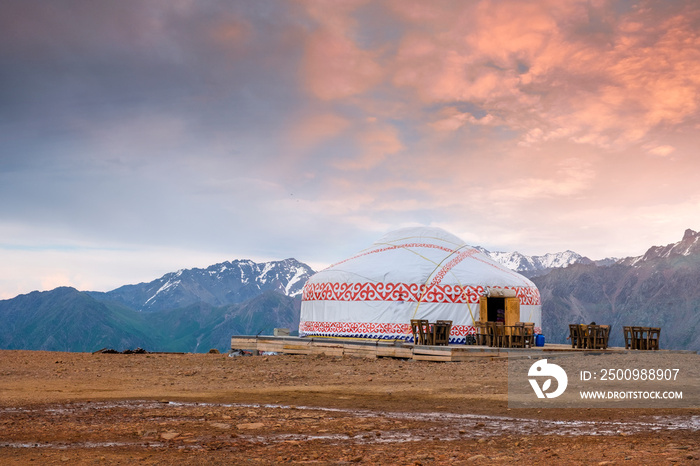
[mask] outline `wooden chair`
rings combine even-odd
[[[525,331],[523,322],[516,322],[512,329],[511,342],[511,347],[518,348],[525,348]]]
[[[450,320],[437,320],[436,323],[446,326],[445,330],[448,341],[449,341],[449,337],[451,333],[452,321]]]
[[[632,335],[632,347],[631,349],[635,350],[639,349],[639,340],[641,337],[641,327],[633,326],[630,327],[630,328]]]
[[[483,345],[484,343],[485,336],[483,330],[483,323],[480,321],[474,321],[473,326],[475,330],[475,344],[478,345]]]
[[[489,335],[489,346],[494,347],[498,346],[498,342],[496,332],[495,326],[495,322],[488,321],[488,322],[484,323],[486,324],[486,328]]]
[[[529,347],[531,348],[535,346],[535,341],[534,322],[525,322],[523,326],[524,328],[524,347]]]
[[[487,344],[488,332],[483,321],[474,321],[475,335],[476,341],[476,345],[483,345],[488,346]]]
[[[652,350],[659,350],[659,346],[660,328],[653,327],[648,329],[647,341],[647,349]]]
[[[644,327],[632,326],[633,342],[633,349],[642,350],[647,350],[647,332]]]
[[[491,344],[490,346],[494,347],[498,347],[500,344],[500,340],[498,332],[496,328],[496,322],[489,321],[488,323],[487,321],[487,326],[489,333],[491,337]]]
[[[607,349],[608,345],[609,336],[610,330],[610,326],[608,325],[601,325],[600,327],[602,332],[600,336],[601,340],[602,349]]]
[[[609,326],[605,325],[589,325],[590,338],[592,342],[591,347],[593,349],[606,349],[609,333]]]
[[[633,341],[632,328],[631,326],[623,326],[623,336],[625,344],[625,349],[632,349],[633,345]]]
[[[434,345],[434,339],[435,335],[434,330],[434,324],[432,324],[427,321],[424,322],[426,322],[426,326],[425,330],[426,340],[425,344],[428,345]]]
[[[500,347],[509,347],[510,343],[509,337],[505,332],[505,327],[503,322],[494,322],[494,328],[495,346]]]
[[[482,345],[484,344],[482,338],[483,338],[481,325],[481,321],[475,320],[473,325],[474,329],[474,340],[473,340],[475,345]]]
[[[578,348],[579,346],[580,334],[580,328],[578,324],[569,324],[570,333],[569,337],[571,341],[571,347],[574,348]]]
[[[411,319],[411,324],[413,336],[414,344],[417,345],[425,345],[429,344],[430,334],[430,326],[428,320],[418,319]]]
[[[486,346],[492,346],[493,344],[493,331],[491,326],[489,322],[487,321],[483,321],[481,322],[482,326],[482,331],[484,336],[483,339],[483,344]]]
[[[588,325],[587,346],[587,348],[592,349],[600,349],[602,344],[601,339],[600,325]]]
[[[579,324],[579,339],[577,347],[580,348],[585,349],[589,348],[589,325],[583,324]]]
[[[449,337],[452,325],[452,321],[446,320],[437,320],[433,325],[433,345],[447,346],[449,343]]]

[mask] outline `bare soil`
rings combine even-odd
[[[20,351],[0,351],[0,464],[349,464],[358,463],[414,465],[443,464],[698,464],[700,460],[700,409],[653,410],[553,409],[535,411],[507,408],[507,361],[482,358],[458,363],[300,356],[230,357],[224,354],[97,354]]]

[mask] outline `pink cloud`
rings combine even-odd
[[[308,38],[306,48],[303,75],[306,86],[311,93],[320,99],[325,100],[343,99],[365,92],[377,84],[382,79],[382,69],[376,61],[373,53],[362,50],[355,45],[352,40],[330,31],[319,31]]]
[[[694,9],[666,17],[658,7],[652,14],[642,9],[633,9],[617,18],[608,2],[546,2],[528,3],[509,1],[451,4],[402,1],[390,3],[396,16],[404,22],[405,29],[393,56],[370,54],[372,65],[363,72],[348,73],[329,67],[318,86],[330,88],[325,94],[349,95],[359,94],[371,88],[385,73],[396,88],[405,89],[418,98],[414,105],[448,102],[468,102],[477,105],[498,121],[523,133],[526,144],[537,144],[535,133],[540,132],[540,140],[565,137],[573,141],[610,148],[624,146],[644,139],[657,124],[679,124],[697,111],[700,92],[700,44],[696,24],[698,13]],[[431,118],[433,128],[440,131],[457,130],[467,124],[483,124],[479,119],[455,116],[445,119],[437,115]],[[607,29],[579,32],[579,28],[588,26],[589,14],[600,16]]]
[[[698,33],[691,20],[685,16],[674,16],[664,20],[633,11],[629,20],[624,20],[617,25],[612,38],[612,45],[603,46],[581,42],[553,43],[534,61],[540,65],[531,67],[528,78],[529,83],[551,86],[540,102],[548,104],[538,113],[547,125],[544,135],[565,129],[563,133],[573,140],[611,148],[622,147],[646,138],[655,126],[680,124],[686,119],[697,112],[700,93],[700,56],[698,52]],[[567,61],[562,58],[566,56],[572,57]]]
[[[217,41],[229,47],[240,48],[247,41],[251,38],[252,32],[252,26],[247,22],[239,18],[227,18],[222,20],[219,24],[214,25],[211,34],[215,41]]]
[[[293,147],[299,150],[307,150],[317,145],[333,138],[337,136],[347,129],[350,123],[347,119],[332,113],[326,112],[300,118],[293,123],[289,130],[288,139],[291,143]]]
[[[671,155],[675,150],[674,146],[666,145],[657,146],[651,145],[646,145],[642,147],[644,147],[650,154],[661,157],[667,157]]]
[[[305,53],[302,68],[302,75],[307,89],[318,98],[324,100],[344,99],[364,92],[376,85],[382,78],[382,68],[377,61],[377,52],[364,50],[355,43],[351,36],[357,25],[351,14],[357,8],[366,2],[366,0],[355,0],[337,1],[318,0],[302,2],[310,16],[317,22],[318,28],[306,38]]]
[[[440,111],[436,120],[429,125],[438,132],[450,132],[458,129],[466,124],[479,125],[486,125],[497,124],[498,122],[493,115],[488,114],[480,118],[476,118],[471,113],[461,112],[455,107],[446,107]]]
[[[309,16],[315,20],[321,27],[335,32],[341,35],[345,35],[358,25],[351,14],[370,0],[299,0],[299,2],[304,8]]]
[[[601,171],[621,167],[596,158],[600,149],[616,154],[622,165],[648,153],[647,160],[670,162],[679,154],[678,145],[667,139],[668,129],[694,123],[700,101],[700,42],[697,24],[699,13],[691,6],[680,15],[657,7],[651,12],[638,8],[618,13],[606,2],[539,2],[535,4],[510,1],[449,3],[400,1],[387,3],[401,28],[394,48],[375,50],[360,48],[355,10],[348,8],[328,19],[318,19],[319,27],[307,40],[304,77],[313,94],[325,102],[340,99],[385,123],[351,122],[344,134],[355,132],[356,157],[333,162],[333,167],[358,172],[379,168],[415,187],[418,180],[430,183],[431,189],[425,191],[426,205],[498,203],[514,205],[542,199],[555,203],[590,194],[602,180]],[[517,174],[517,180],[493,190],[478,174],[498,170]],[[409,145],[388,122],[393,118],[416,124],[416,138]],[[495,141],[493,135],[503,127],[517,136],[515,141]],[[448,173],[461,173],[459,180],[442,181]],[[376,194],[386,191],[379,185],[366,188]],[[404,165],[390,163],[399,152]],[[387,190],[411,189],[392,185]],[[345,57],[336,64],[333,57]],[[401,168],[410,165],[412,173]]]
[[[400,140],[398,132],[396,128],[390,125],[377,123],[371,119],[365,128],[356,135],[355,140],[359,147],[359,156],[349,160],[340,160],[335,163],[336,168],[347,170],[368,170],[373,168],[380,164],[389,156],[397,153],[403,149],[404,147]]]
[[[479,3],[475,13],[476,18],[474,32],[465,37],[470,49],[504,67],[512,67],[517,60],[531,60],[545,50],[548,45],[549,41],[557,37],[559,28],[556,18],[557,6],[564,2],[497,2],[485,1]]]

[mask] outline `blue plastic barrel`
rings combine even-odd
[[[537,347],[543,347],[545,343],[545,339],[544,335],[540,334],[537,334],[535,337],[535,343]]]

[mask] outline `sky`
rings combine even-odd
[[[489,1],[345,0],[311,1],[117,0],[6,0],[0,3],[0,299],[61,286],[100,291],[152,280],[173,271],[238,259],[265,261],[293,257],[318,269],[357,253],[391,230],[418,225],[442,227],[472,245],[533,255],[571,250],[593,259],[642,255],[651,246],[679,242],[686,228],[700,229],[700,3],[692,0]]]

